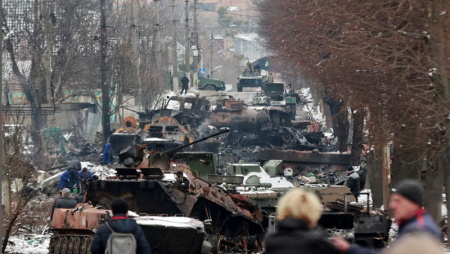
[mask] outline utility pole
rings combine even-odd
[[[110,136],[110,109],[109,86],[107,83],[107,74],[108,68],[106,60],[107,60],[107,44],[106,21],[106,5],[105,0],[100,0],[100,9],[101,13],[100,20],[101,31],[100,38],[100,45],[101,61],[100,65],[101,77],[102,102],[102,119],[103,139],[103,143],[106,144],[109,136]]]
[[[186,15],[185,22],[185,72],[186,74],[189,78],[191,82],[191,88],[193,84],[193,81],[191,77],[190,66],[190,54],[191,46],[190,39],[189,34],[190,36],[189,29],[189,0],[186,0],[185,3],[186,3],[185,10],[185,17]]]
[[[140,76],[140,65],[139,46],[137,18],[137,14],[138,0],[131,0],[130,13],[130,30],[131,42],[132,54],[132,58],[134,73],[136,76],[136,82],[138,86],[139,90],[137,98],[138,102],[138,106],[137,111],[140,112],[142,111],[142,106],[143,102],[142,95],[142,86]]]
[[[193,36],[192,34],[194,48],[193,61],[193,77],[192,84],[196,84],[194,86],[197,90],[198,88],[198,70],[199,72],[198,63],[199,50],[198,45],[198,0],[194,0],[194,4],[193,25]]]
[[[176,0],[172,0],[172,20],[173,18],[172,27],[172,65],[173,77],[172,75],[173,83],[173,90],[176,94],[177,93],[179,92],[178,79],[178,70],[177,49],[177,28],[175,16],[176,15],[175,10],[176,12]]]
[[[161,69],[162,61],[161,39],[160,32],[161,31],[160,27],[160,1],[162,0],[154,0],[155,2],[155,17],[156,23],[154,27],[155,29],[155,46],[156,64],[156,83],[159,87],[161,78],[160,75],[162,75]]]
[[[213,61],[214,53],[213,49],[214,43],[214,28],[211,34],[211,38],[210,51],[210,78],[213,78]]]

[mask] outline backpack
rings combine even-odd
[[[109,222],[105,222],[106,226],[111,230],[111,233],[107,241],[107,245],[105,250],[105,254],[136,254],[137,249],[137,245],[136,240],[133,234],[131,233],[119,233],[113,230],[108,223]]]

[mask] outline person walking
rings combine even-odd
[[[420,182],[416,180],[404,180],[398,184],[389,201],[389,207],[398,225],[399,225],[398,236],[395,242],[410,234],[410,233],[421,232],[428,234],[436,240],[442,242],[440,231],[430,215],[423,208],[423,196],[424,190]],[[342,253],[355,254],[375,254],[380,252],[376,250],[355,246],[353,246],[343,238],[338,237],[333,239],[334,244]]]
[[[113,161],[113,154],[111,142],[110,144],[109,142],[105,144],[103,156],[103,165],[112,165]]]
[[[118,253],[125,254],[129,253],[144,254],[151,254],[151,249],[147,241],[141,228],[137,224],[135,220],[132,220],[127,217],[129,208],[128,203],[122,199],[118,199],[112,203],[111,207],[113,216],[109,221],[101,225],[96,233],[92,242],[91,249],[91,254],[104,254],[106,250],[110,253]],[[120,245],[117,243],[127,243]]]
[[[355,171],[354,170],[352,166],[350,166],[347,168],[348,176],[346,185],[349,189],[350,188],[351,193],[355,196],[357,203],[360,192],[360,178],[359,174]]]
[[[181,78],[182,87],[181,94],[182,96],[184,91],[185,93],[186,95],[189,87],[189,84],[190,80],[188,79],[186,73],[182,79]]]
[[[326,236],[324,232],[317,228],[318,222],[322,214],[322,205],[318,197],[313,193],[300,189],[291,189],[278,201],[277,214],[276,231],[268,236],[265,242],[267,254],[339,254],[340,252]]]

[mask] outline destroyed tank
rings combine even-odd
[[[116,168],[117,176],[92,182],[88,186],[85,195],[85,201],[108,209],[115,199],[122,198],[129,202],[130,210],[140,214],[164,216],[179,216],[187,218],[196,218],[204,223],[207,244],[202,244],[212,247],[212,253],[221,253],[225,251],[234,252],[254,252],[262,250],[260,238],[264,231],[262,224],[264,217],[260,209],[244,196],[231,193],[218,185],[210,183],[199,177],[206,172],[199,172],[202,168],[191,168],[180,159],[174,159],[174,155],[177,151],[228,131],[224,130],[218,133],[184,145],[163,152],[155,150],[148,150],[146,145],[130,149],[125,153],[121,154],[120,160],[124,163],[124,168]],[[149,238],[156,253],[186,253],[188,252],[170,252],[168,248]],[[176,179],[176,174],[181,170],[188,182],[180,184]],[[197,248],[188,253],[201,253],[201,248]],[[215,174],[214,169],[210,169],[209,175]],[[173,240],[171,244],[180,244]]]
[[[205,230],[203,222],[195,219],[183,217],[155,216],[141,216],[131,214],[130,218],[136,220],[137,224],[141,227],[148,242],[153,246],[153,253],[184,253],[188,254],[203,253],[210,253],[207,243],[205,240]],[[79,204],[75,209],[55,209],[51,226],[53,233],[50,243],[49,253],[54,254],[86,254],[90,253],[90,247],[95,233],[102,223],[108,220],[112,217],[112,211],[98,207],[88,204]],[[169,235],[171,237],[163,237]]]
[[[140,138],[139,130],[136,119],[134,117],[128,116],[130,117],[125,118],[123,126],[119,128],[116,132],[111,135],[110,140],[111,146],[113,153],[117,155],[123,149],[127,147],[136,141],[139,142],[139,136]]]
[[[291,121],[289,113],[283,108],[276,106],[246,106],[243,101],[232,99],[223,99],[217,101],[217,106],[211,113],[210,125],[211,125],[219,129],[222,128],[230,128],[232,131],[227,140],[228,144],[239,144],[243,146],[256,145],[264,146],[268,143],[275,145],[282,145],[282,126],[291,126]]]
[[[296,115],[297,101],[296,94],[291,92],[287,93],[285,91],[283,83],[267,83],[262,86],[262,91],[253,97],[253,105],[258,106],[275,106],[283,108],[290,116],[291,120],[295,120]]]

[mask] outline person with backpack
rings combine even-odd
[[[91,254],[112,254],[116,253],[125,254],[151,254],[151,249],[147,241],[141,228],[137,225],[136,221],[129,219],[127,216],[129,208],[128,203],[122,199],[118,199],[112,203],[111,207],[113,216],[109,221],[100,226],[94,237],[91,247]]]

